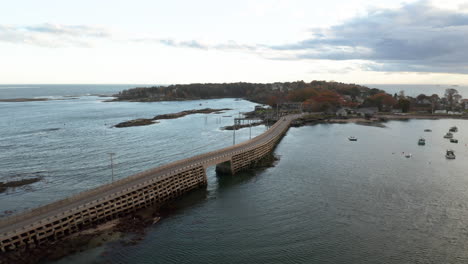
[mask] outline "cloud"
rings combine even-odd
[[[255,51],[260,49],[266,45],[250,45],[240,44],[234,41],[229,41],[224,43],[216,44],[211,44],[203,43],[199,41],[195,40],[183,41],[177,41],[173,39],[144,38],[137,39],[133,39],[132,41],[142,43],[153,43],[178,48],[189,48],[205,50],[212,50],[235,51]]]
[[[368,61],[363,63],[361,69],[371,71],[398,72],[417,72],[468,73],[468,13],[458,10],[441,9],[430,5],[428,1],[423,0],[410,4],[406,4],[396,9],[369,9],[366,15],[353,18],[341,24],[326,28],[314,28],[309,31],[310,37],[302,41],[280,45],[269,45],[259,44],[251,45],[239,44],[233,41],[222,44],[206,44],[196,41],[177,41],[170,39],[143,39],[139,41],[158,43],[167,46],[181,48],[190,48],[206,50],[241,51],[257,54],[269,59],[280,60],[295,60]]]
[[[428,1],[423,0],[410,4],[404,4],[400,7],[395,9],[375,8],[367,11],[366,15],[355,17],[340,24],[326,28],[313,28],[309,30],[309,37],[303,40],[279,45],[265,44],[246,44],[232,41],[213,43],[207,43],[196,40],[177,40],[169,38],[125,38],[118,40],[125,42],[163,45],[176,48],[186,48],[202,50],[236,51],[259,55],[266,59],[281,60],[319,60],[360,62],[357,69],[369,71],[396,72],[420,72],[457,73],[468,74],[468,13],[462,10],[468,5],[462,5],[457,9],[444,9],[433,6]],[[42,24],[40,25],[16,26],[0,25],[0,42],[20,43],[48,47],[78,46],[83,47],[92,46],[95,41],[101,39],[113,39],[112,33],[103,28],[84,25],[64,25]]]
[[[452,10],[439,9],[429,5],[425,0],[405,5],[397,9],[378,9],[372,10],[366,15],[352,19],[342,24],[323,29],[311,29],[311,38],[295,43],[273,46],[269,47],[280,52],[276,59],[300,60],[309,59],[344,60],[366,60],[370,62],[364,69],[376,71],[440,72],[453,73],[468,73],[468,51],[468,14]],[[290,52],[286,55],[281,55],[286,51]]]
[[[98,39],[110,38],[111,36],[110,32],[104,28],[82,25],[67,25],[45,24],[39,24],[41,25],[25,26],[20,26],[0,25],[0,42],[4,42],[33,45],[45,47],[60,47],[73,46],[88,47],[92,46],[93,40]]]

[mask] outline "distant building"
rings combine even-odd
[[[289,111],[300,110],[302,109],[302,103],[294,102],[287,102],[280,104],[280,106],[281,110],[285,111]]]
[[[283,84],[278,82],[274,83],[273,83],[271,87],[272,90],[275,91],[283,91]]]
[[[344,108],[341,108],[337,110],[336,115],[342,117],[346,117],[348,114],[348,109]]]
[[[262,106],[260,105],[256,105],[258,106],[255,106],[255,111],[259,111],[264,110],[266,109]]]
[[[435,109],[434,114],[447,114],[447,110],[436,110]]]
[[[371,116],[375,115],[378,111],[378,108],[376,107],[366,107],[362,108],[356,109],[356,113],[359,115],[364,116]]]

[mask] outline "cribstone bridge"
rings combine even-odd
[[[21,248],[32,247],[57,240],[63,237],[76,232],[90,225],[119,217],[142,208],[160,204],[177,197],[191,190],[207,184],[206,168],[222,163],[229,162],[232,174],[247,168],[272,151],[277,143],[288,129],[290,124],[299,115],[290,115],[281,118],[264,133],[248,141],[215,151],[199,155],[142,172],[117,181],[35,209],[0,220],[0,252],[12,251]]]

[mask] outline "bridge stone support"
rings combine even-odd
[[[266,142],[262,145],[241,153],[233,156],[230,163],[231,165],[231,171],[233,175],[240,171],[248,169],[254,167],[256,163],[273,151],[279,141],[287,130],[283,130],[285,131],[272,138]]]
[[[84,205],[76,207],[37,221],[33,224],[19,228],[8,233],[0,234],[0,251],[4,252],[20,248],[33,247],[49,242],[55,241],[67,235],[77,232],[85,227],[119,217],[145,207],[160,205],[167,201],[178,197],[191,190],[207,184],[207,179],[205,170],[203,166],[198,166],[183,169],[165,177],[157,178],[141,183],[117,193],[114,193],[97,200],[92,201]]]

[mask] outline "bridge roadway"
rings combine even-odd
[[[5,218],[0,220],[0,239],[6,238],[13,233],[28,226],[32,226],[42,220],[58,216],[62,213],[94,203],[98,203],[102,199],[116,196],[120,193],[134,189],[144,185],[149,181],[156,179],[160,180],[174,175],[181,171],[196,167],[202,165],[204,169],[217,164],[230,160],[234,155],[254,149],[258,146],[263,144],[287,131],[291,121],[300,116],[298,115],[290,115],[283,117],[278,121],[264,133],[250,140],[225,148],[178,161],[139,173],[117,181],[73,196],[38,208]]]

